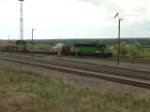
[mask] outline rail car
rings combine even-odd
[[[32,53],[32,50],[28,50],[22,47],[20,47],[16,45],[13,45],[9,46],[0,46],[0,51],[7,52],[12,52],[25,53]],[[44,51],[38,50],[33,50],[33,53],[36,54],[47,54],[51,55],[55,54],[54,55],[59,53],[56,51],[50,52],[46,51],[48,52]]]
[[[107,45],[101,44],[74,44],[73,52],[71,49],[71,46],[64,46],[62,47],[62,51],[61,53],[65,55],[72,55],[85,56],[89,56],[104,57],[111,57],[112,55],[113,54],[109,52],[106,46]]]
[[[9,45],[7,46],[0,46],[0,50],[3,51],[11,52],[14,51],[18,51],[18,46],[14,45]]]

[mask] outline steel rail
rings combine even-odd
[[[6,58],[2,57],[0,57],[1,59],[6,60],[17,62],[24,64],[32,65],[49,69],[53,70],[57,70],[62,72],[75,74],[78,75],[85,77],[89,77],[99,79],[103,79],[105,80],[119,83],[133,86],[147,89],[150,89],[150,84],[148,83],[141,82],[137,81],[129,80],[130,79],[125,79],[110,77],[102,75],[97,75],[93,72],[94,73],[89,73],[85,71],[81,71],[76,69],[76,70],[74,69],[66,68],[58,66],[50,65],[39,63],[31,62],[27,61],[23,61],[15,59]]]
[[[135,75],[136,74],[134,73],[138,71],[132,71],[130,72],[135,72],[131,74],[132,73],[128,74],[126,73],[122,73],[127,71],[118,71],[120,72],[116,71],[111,70],[113,71],[108,70],[110,71],[102,69],[98,68],[99,69],[94,68],[84,67],[80,65],[76,66],[77,65],[72,65],[64,63],[60,63],[51,61],[52,62],[48,62],[44,60],[34,59],[34,61],[39,62],[46,63],[47,64],[51,64],[59,66],[63,66],[68,67],[79,69],[82,70],[80,69],[85,70],[86,70],[94,72],[107,73],[108,73],[112,75],[126,77],[138,79],[147,80],[149,81],[150,80],[150,76],[148,77],[149,76]],[[33,61],[33,59],[28,59],[28,61],[31,60]],[[24,58],[22,59],[26,59],[28,58]],[[11,57],[13,56],[8,56]],[[148,72],[149,73],[150,75],[150,72]],[[120,70],[119,68],[118,70]],[[142,71],[141,73],[143,73]]]
[[[122,68],[117,67],[104,65],[94,64],[90,63],[91,65],[98,65],[100,67],[105,67],[115,69],[122,70],[126,70],[134,72],[138,72],[148,74],[150,74],[150,71],[136,70],[137,69],[132,70],[134,69]],[[71,62],[75,62],[77,61],[72,61],[68,60],[70,61],[66,60],[69,62],[69,61]],[[61,61],[67,61],[65,60],[58,60]],[[89,64],[89,63],[85,62],[83,63],[88,64]],[[16,56],[15,57],[19,57],[20,59],[20,56]],[[15,56],[9,56],[9,57],[13,57]],[[8,57],[7,55],[3,55],[6,56]],[[77,62],[80,63],[82,62]],[[28,58],[27,56],[26,58]],[[60,62],[59,61],[59,63],[60,63]]]

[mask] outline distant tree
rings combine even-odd
[[[92,44],[99,44],[99,42],[95,40],[90,43]]]
[[[26,50],[29,51],[32,49],[32,44],[30,42],[26,44]]]
[[[18,45],[25,45],[27,42],[23,40],[17,40],[15,44]]]
[[[49,42],[49,45],[53,46],[56,45],[55,43],[51,42]]]
[[[137,50],[141,50],[142,48],[142,47],[139,43],[135,43],[137,44],[134,44]]]
[[[123,42],[121,43],[120,44],[120,54],[124,55],[123,56],[127,54],[128,53],[128,49],[126,45],[127,44]]]
[[[129,52],[125,42],[121,42],[120,45],[120,54],[124,56]],[[117,51],[118,54],[118,45],[115,45],[114,49]]]
[[[36,45],[34,41],[33,40],[33,45]],[[32,44],[32,41],[28,42],[31,44]]]
[[[131,56],[137,55],[138,53],[138,51],[134,45],[131,45],[130,48],[130,52]]]
[[[136,55],[140,53],[142,48],[142,46],[138,43],[135,44],[130,46],[130,54],[132,55]]]

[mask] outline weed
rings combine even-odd
[[[115,111],[113,112],[126,111],[130,111],[135,112],[137,111],[146,112],[150,111],[150,100],[148,99],[142,99],[138,98],[138,99],[132,96],[128,96],[117,94],[107,93],[103,94],[98,91],[91,90],[88,88],[77,88],[65,83],[65,82],[59,80],[59,82],[57,79],[57,82],[53,80],[48,78],[48,76],[44,76],[39,74],[36,74],[32,72],[28,72],[9,68],[5,67],[1,67],[0,70],[0,77],[2,77],[0,80],[3,81],[16,85],[12,88],[7,87],[5,84],[1,84],[0,87],[0,93],[3,94],[7,94],[11,92],[10,96],[16,98],[18,102],[17,101],[16,106],[10,106],[7,101],[4,101],[5,106],[2,111],[7,111],[10,109],[14,110],[21,109],[23,109],[18,111],[26,111],[30,112],[35,111],[43,111],[47,112],[52,110],[58,112],[76,112],[74,111],[81,112],[100,112],[98,111],[104,112]],[[20,95],[14,95],[18,93],[22,93],[21,97],[17,97]],[[0,101],[0,107],[2,107],[2,103]],[[15,100],[10,100],[14,102],[11,104],[14,104]]]
[[[7,88],[4,86],[0,86],[0,93],[6,94]]]

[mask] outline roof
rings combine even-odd
[[[74,44],[75,47],[106,47],[106,45],[102,44]]]

